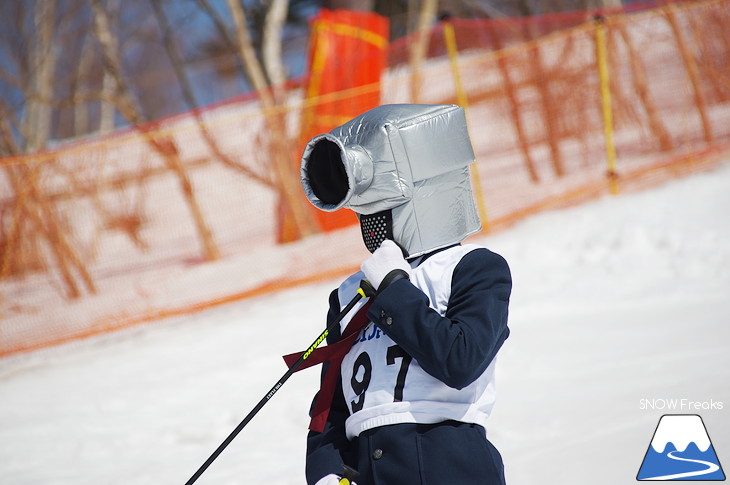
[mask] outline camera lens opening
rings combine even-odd
[[[338,205],[345,199],[350,188],[341,150],[337,144],[327,139],[321,139],[314,146],[309,156],[307,167],[308,181],[314,195],[325,204]]]

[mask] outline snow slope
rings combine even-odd
[[[513,269],[514,286],[510,318],[512,333],[498,359],[499,396],[488,434],[503,454],[510,485],[561,484],[632,484],[661,414],[701,414],[722,465],[730,462],[730,163],[712,171],[649,191],[602,199],[584,206],[542,214],[501,233],[473,239],[504,255]],[[183,484],[286,370],[280,355],[306,348],[321,331],[328,293],[338,282],[330,281],[224,306],[184,318],[177,318],[50,350],[0,361],[0,484],[9,485]],[[318,370],[312,369],[295,374],[197,482],[201,484],[303,484],[303,455],[309,403],[318,383]],[[676,409],[657,409],[671,398],[678,404]]]

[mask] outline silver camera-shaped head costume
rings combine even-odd
[[[301,180],[306,196],[315,207],[325,211],[333,211],[346,207],[357,213],[366,247],[373,253],[385,239],[394,240],[403,250],[408,259],[460,242],[469,235],[478,232],[481,227],[471,188],[469,168],[475,157],[468,134],[464,109],[453,105],[422,105],[402,104],[381,106],[368,111],[329,132],[312,138],[305,147],[301,163]]]

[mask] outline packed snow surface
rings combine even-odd
[[[498,357],[498,399],[487,434],[503,455],[509,485],[561,484],[632,484],[662,414],[701,414],[721,464],[730,463],[730,164],[720,168],[648,191],[604,198],[582,206],[538,215],[504,232],[472,239],[503,255],[511,265],[514,282],[510,318],[511,335]],[[0,360],[0,484],[11,485],[183,484],[286,371],[281,355],[308,347],[323,328],[328,294],[339,282],[329,281],[223,306],[183,318],[176,318],[40,352]],[[197,484],[303,484],[304,449],[309,403],[318,385],[318,370],[310,369],[294,375],[211,466]]]

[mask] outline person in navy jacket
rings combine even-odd
[[[347,207],[357,212],[365,245],[373,253],[361,264],[361,271],[347,278],[329,297],[328,327],[355,295],[364,279],[376,289],[375,295],[360,301],[327,337],[328,348],[349,333],[352,341],[338,360],[324,363],[322,388],[313,401],[313,419],[307,439],[306,478],[308,485],[336,485],[352,479],[344,470],[357,469],[357,485],[487,485],[505,484],[502,456],[487,438],[487,421],[495,401],[495,357],[508,335],[507,318],[512,281],[508,265],[500,255],[476,244],[462,244],[463,240],[480,229],[469,180],[468,164],[474,160],[462,108],[454,106],[385,105],[365,113],[350,122],[310,141],[302,158],[302,182],[309,200],[323,211]],[[324,391],[328,373],[333,375],[331,390]]]

